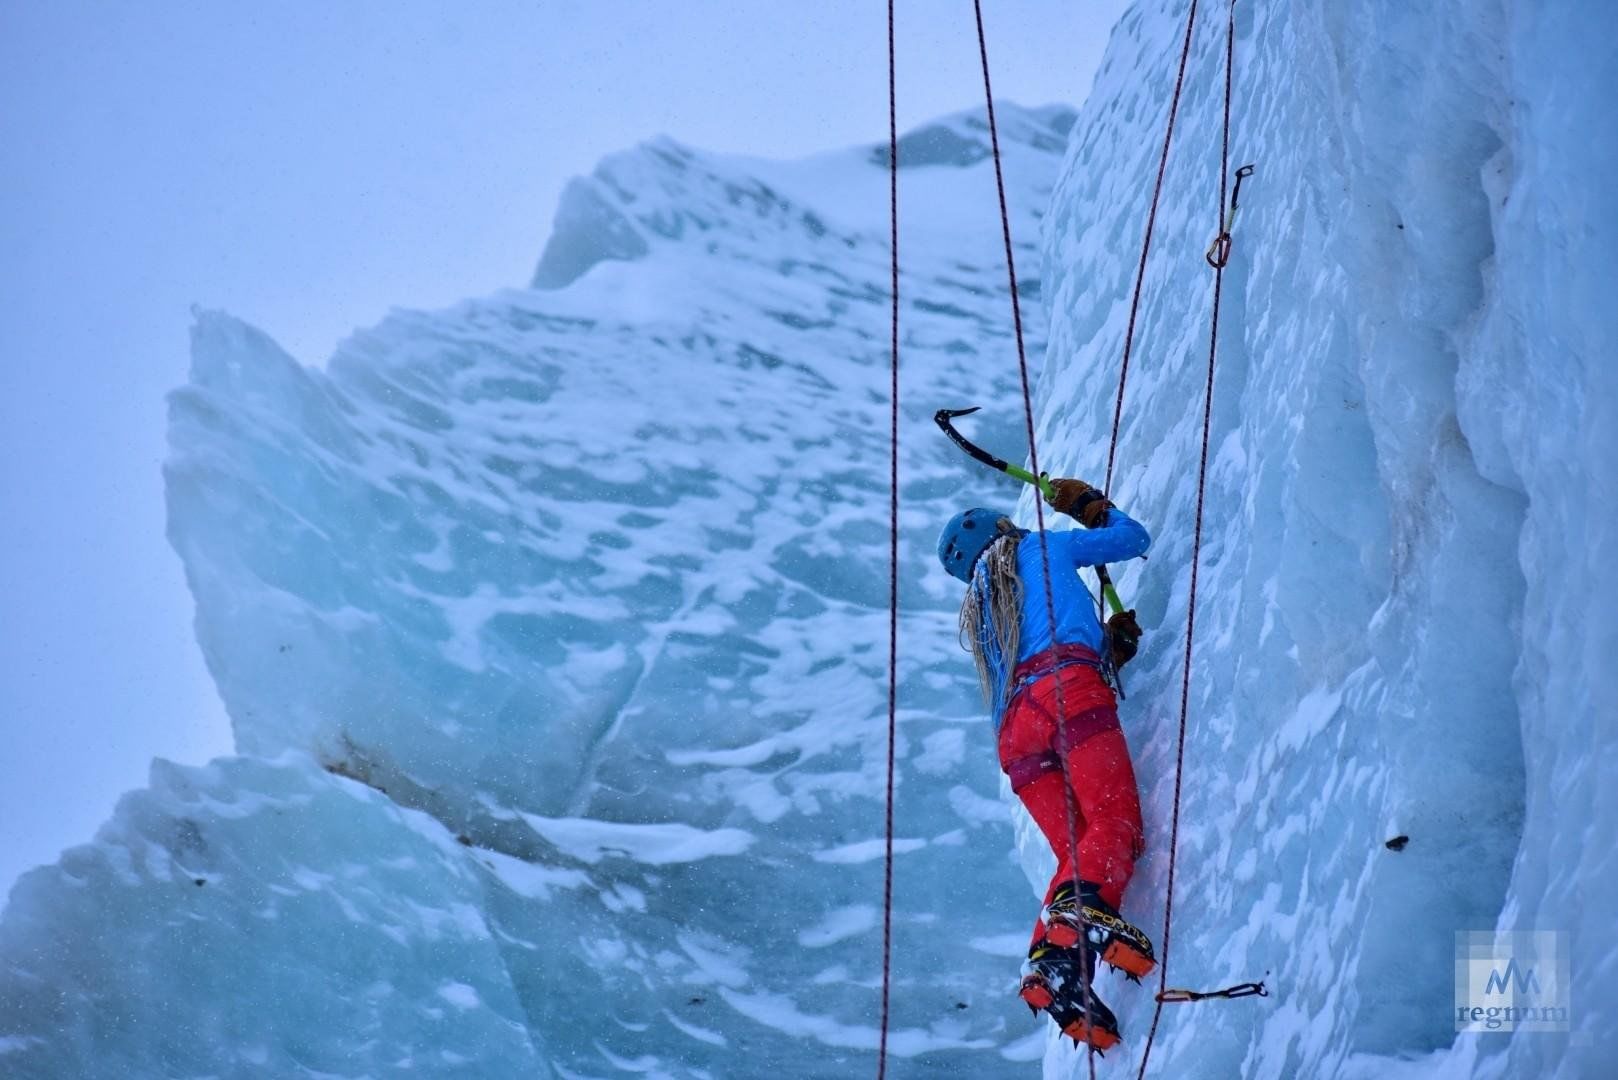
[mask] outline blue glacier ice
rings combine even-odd
[[[238,754],[194,769],[161,762],[93,840],[19,880],[0,919],[0,1075],[26,1077],[226,1076],[851,1077],[874,1072],[881,962],[887,632],[888,272],[886,147],[860,147],[787,163],[712,154],[661,137],[611,158],[567,188],[529,284],[436,313],[401,312],[345,341],[323,367],[302,366],[262,332],[218,311],[197,315],[190,380],[170,397],[169,530],[197,603],[197,636],[230,714]],[[1617,605],[1618,319],[1618,138],[1604,113],[1618,86],[1618,8],[1312,2],[1237,6],[1234,156],[1253,163],[1225,282],[1168,981],[1198,989],[1266,977],[1272,997],[1167,1007],[1151,1055],[1154,1074],[1201,1077],[1587,1077],[1604,1075],[1618,1031],[1600,1006],[1618,976],[1618,874]],[[973,437],[1013,455],[1022,437],[1012,325],[982,110],[914,129],[902,139],[901,633],[892,1076],[1088,1076],[1088,1063],[1011,994],[1050,855],[1004,789],[954,617],[960,589],[932,561],[937,526],[963,503],[1034,509],[1027,491],[970,463],[930,425],[933,409],[984,403]],[[1100,481],[1136,258],[1186,15],[1182,3],[1142,0],[1123,17],[1083,109],[998,107],[1045,468]],[[1211,282],[1202,254],[1216,229],[1224,7],[1201,7],[1129,378],[1113,497],[1154,532],[1154,554],[1118,576],[1148,633],[1122,710],[1145,802],[1149,845],[1124,911],[1161,941]],[[1456,1034],[1455,933],[1496,928],[1563,931],[1573,947],[1571,1033]],[[1102,975],[1127,1039],[1097,1073],[1133,1073],[1152,1013],[1151,993]]]
[[[1171,985],[1215,986],[1270,974],[1273,1002],[1172,1007],[1158,1040],[1166,1071],[1201,1076],[1604,1076],[1618,1031],[1601,1004],[1618,973],[1618,938],[1608,897],[1618,891],[1617,674],[1606,658],[1615,642],[1618,415],[1618,328],[1608,298],[1618,293],[1618,198],[1606,180],[1618,165],[1618,135],[1598,105],[1618,90],[1618,10],[1605,6],[1237,4],[1232,165],[1253,162],[1225,284],[1175,907]],[[1212,278],[1200,255],[1216,232],[1225,9],[1218,4],[1198,20],[1150,269],[1112,494],[1154,530],[1153,561],[1122,576],[1151,640],[1135,671],[1127,718],[1155,850],[1139,869],[1129,898],[1138,922],[1160,927],[1186,605]],[[1110,427],[1133,265],[1118,256],[1138,239],[1167,110],[1186,18],[1182,4],[1140,3],[1124,17],[1077,123],[1044,232],[1044,279],[1051,329],[1041,408],[1042,456],[1060,471],[1091,471]],[[1573,949],[1571,1034],[1456,1035],[1455,932],[1496,929],[1565,932]],[[1126,1032],[1149,1023],[1146,996],[1118,991]],[[1085,1063],[1053,1043],[1046,1074],[1078,1075]],[[1037,868],[1049,854],[1024,838],[1024,861]]]
[[[170,533],[197,601],[197,635],[230,713],[240,758],[195,773],[165,765],[94,843],[19,882],[6,914],[0,1005],[8,1064],[45,1075],[139,1072],[506,1075],[843,1076],[866,1067],[877,1044],[887,700],[887,151],[863,147],[787,164],[709,155],[660,138],[607,161],[567,191],[532,285],[434,314],[401,313],[345,342],[322,370],[300,366],[262,333],[218,312],[197,316],[190,382],[171,396]],[[954,589],[931,569],[935,525],[963,492],[1011,505],[1011,482],[970,470],[930,423],[937,399],[1009,398],[1011,330],[988,132],[981,114],[960,114],[906,135],[906,372],[903,680],[893,1049],[913,1074],[992,1075],[1043,1053],[1039,1030],[1004,1006],[1032,909],[1009,855],[1015,838],[954,630]],[[1002,132],[1022,258],[1031,268],[1073,111],[1007,108]],[[60,942],[87,923],[126,948],[141,985],[130,989]],[[183,1023],[100,1024],[132,995]],[[120,903],[65,920],[63,893],[90,905],[116,882]],[[1009,411],[985,431],[1010,444],[1018,427]],[[132,944],[172,923],[161,952]],[[347,845],[321,834],[325,817],[343,824]]]

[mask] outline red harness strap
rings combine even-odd
[[[1039,653],[1018,665],[1013,674],[1012,680],[1014,687],[1013,700],[1025,685],[1073,664],[1082,664],[1100,669],[1100,657],[1094,650],[1080,643],[1060,643],[1052,648]]]
[[[1106,731],[1119,729],[1120,725],[1115,708],[1103,706],[1090,709],[1066,720],[1062,727],[1068,749],[1076,748],[1089,738]],[[1061,770],[1061,759],[1052,749],[1017,758],[1007,764],[1006,770],[1013,792],[1018,792],[1047,773]]]
[[[1072,643],[1058,645],[1029,659],[1018,666],[1013,677],[1014,692],[1006,710],[1008,720],[1014,710],[1027,709],[1037,710],[1052,725],[1052,746],[1076,747],[1094,735],[1120,727],[1114,705],[1098,705],[1067,717],[1053,715],[1042,699],[1050,695],[1042,693],[1044,680],[1056,678],[1066,668],[1077,665],[1100,669],[1099,656],[1087,646]],[[1047,773],[1061,770],[1062,762],[1055,750],[1049,748],[1008,761],[1005,766],[1013,791],[1018,792]]]
[[[1019,792],[1048,772],[1061,770],[1060,758],[1053,752],[1048,751],[1018,758],[1009,763],[1006,769],[1013,792]]]

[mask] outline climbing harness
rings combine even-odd
[[[1061,643],[1019,664],[1012,674],[1005,711],[1009,714],[1021,695],[1043,679],[1075,666],[1088,667],[1104,675],[1105,669],[1103,659],[1087,646],[1075,643]],[[1052,719],[1059,724],[1069,746],[1079,746],[1091,736],[1109,730],[1119,730],[1116,708],[1103,706]],[[1045,750],[1011,759],[1003,766],[1013,792],[1019,792],[1045,774],[1062,769],[1063,759],[1053,751]]]

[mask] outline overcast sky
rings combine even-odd
[[[272,4],[174,0],[141,4],[0,0],[0,894],[20,872],[91,836],[124,790],[143,785],[153,755],[194,763],[231,750],[228,723],[191,634],[191,599],[163,533],[164,393],[185,380],[190,306],[221,307],[262,327],[305,363],[322,364],[338,340],[396,307],[437,307],[529,279],[562,184],[608,153],[659,133],[705,148],[784,158],[886,138],[886,36],[884,0],[581,2],[307,0]],[[996,96],[1026,104],[1081,101],[1124,0],[985,0]],[[900,0],[900,124],[904,127],[982,101],[970,0]]]

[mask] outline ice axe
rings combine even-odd
[[[1029,470],[1010,463],[970,441],[953,426],[952,420],[979,412],[981,406],[955,410],[941,409],[935,413],[934,421],[951,440],[973,458],[983,464],[1025,483],[1035,486],[1048,502],[1053,497],[1053,489],[1046,474],[1036,475]],[[1118,595],[1106,566],[1098,565],[1094,567],[1106,603],[1115,614],[1122,614],[1125,609]]]

